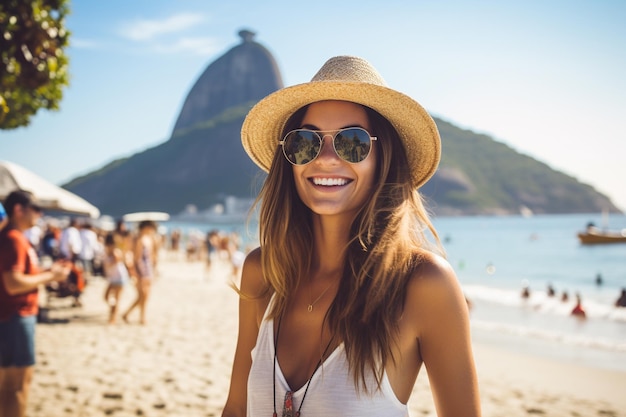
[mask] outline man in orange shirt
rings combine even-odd
[[[4,203],[9,222],[0,232],[0,416],[9,417],[25,417],[28,392],[32,378],[35,359],[34,341],[36,320],[38,309],[38,286],[53,281],[64,281],[70,272],[69,264],[62,262],[55,262],[49,271],[39,272],[37,254],[23,234],[24,230],[32,227],[41,215],[41,208],[30,193],[19,190],[9,194]]]

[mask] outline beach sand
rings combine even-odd
[[[82,297],[83,308],[71,307],[70,299],[55,299],[50,302],[49,322],[37,325],[37,363],[29,402],[28,417],[83,416],[219,416],[227,395],[237,332],[237,295],[227,284],[232,278],[226,265],[217,264],[207,273],[203,262],[187,262],[164,253],[159,266],[159,277],[154,284],[148,307],[147,326],[139,325],[136,311],[128,324],[120,320],[117,324],[107,325],[108,308],[103,299],[105,280],[98,277],[91,278]],[[474,344],[484,416],[626,416],[626,373],[591,368],[509,352],[494,346]],[[409,407],[411,417],[436,415],[425,370],[420,373]],[[130,304],[135,296],[135,289],[129,285],[122,295],[122,308]]]

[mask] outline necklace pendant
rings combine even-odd
[[[283,417],[294,417],[293,402],[292,395],[293,395],[292,391],[287,391],[285,395],[283,407]]]
[[[313,308],[313,305],[311,304],[309,304],[307,308],[307,310],[309,313],[312,312]]]

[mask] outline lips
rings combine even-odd
[[[331,178],[313,177],[315,178],[311,178],[311,180],[315,185],[322,186],[327,186],[331,187],[336,186],[342,186],[347,184],[352,180],[349,180],[345,178]]]

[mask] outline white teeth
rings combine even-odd
[[[330,186],[340,186],[344,185],[348,183],[348,180],[341,178],[313,178],[313,182],[315,185]]]

